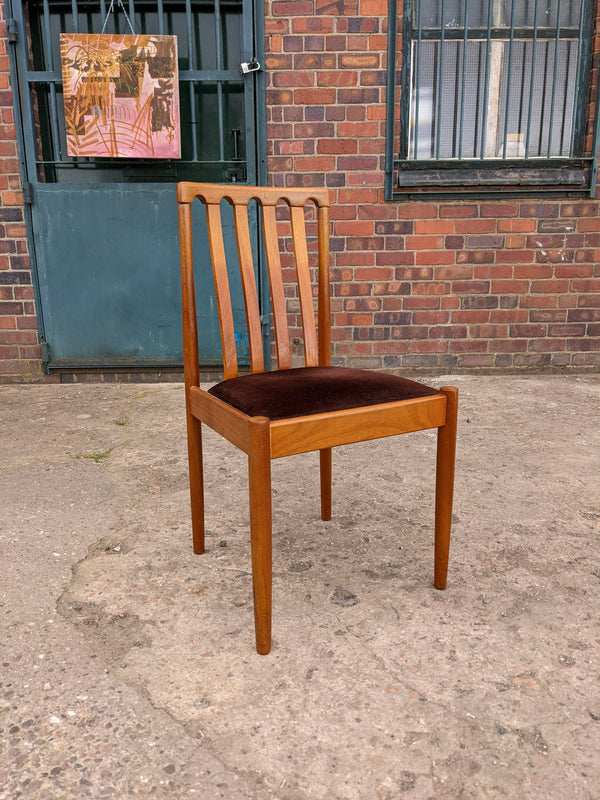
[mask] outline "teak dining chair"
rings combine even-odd
[[[441,590],[446,584],[452,509],[458,392],[453,386],[436,389],[401,377],[370,371],[331,366],[329,271],[329,192],[324,189],[286,189],[184,182],[177,185],[181,249],[184,361],[190,484],[194,553],[204,552],[204,515],[201,422],[211,427],[247,454],[249,470],[250,526],[256,648],[263,655],[271,649],[271,586],[272,582],[271,507],[271,459],[312,451],[320,450],[321,514],[323,520],[331,519],[331,447],[431,428],[438,428],[436,473],[434,585]],[[225,379],[205,392],[199,385],[199,365],[192,248],[192,202],[197,198],[206,206],[207,227],[219,317]],[[238,258],[245,306],[250,357],[250,374],[238,375],[236,345],[221,217],[221,202],[225,200],[233,206]],[[270,286],[277,370],[265,372],[260,314],[248,219],[248,204],[255,199],[259,206]],[[305,367],[292,367],[288,321],[277,225],[287,204],[287,232],[292,240],[304,345]],[[309,231],[317,233],[318,299],[318,328],[315,322],[306,214],[312,214]]]

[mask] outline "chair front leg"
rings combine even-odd
[[[322,520],[326,521],[331,519],[332,507],[332,450],[330,448],[320,450],[320,480],[321,502],[321,516]]]
[[[269,420],[265,418],[254,418],[250,424],[248,457],[250,509],[250,525],[256,650],[259,654],[269,654],[271,647],[272,563],[271,469]]]
[[[204,553],[204,502],[201,423],[188,409],[187,416],[187,431],[188,453],[189,477],[191,508],[193,543],[193,553],[198,554]]]
[[[444,589],[446,585],[452,516],[455,462],[458,397],[458,390],[454,387],[442,387],[440,391],[446,395],[446,411],[445,424],[438,429],[436,476],[435,531],[434,578],[435,588]]]

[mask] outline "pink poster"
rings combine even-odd
[[[72,156],[146,158],[181,158],[180,139],[177,47],[176,36],[158,36],[98,34],[61,34],[60,38],[67,144],[68,154]]]

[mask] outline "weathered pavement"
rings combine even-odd
[[[454,529],[447,591],[432,589],[433,475],[436,437],[431,431],[342,449],[334,452],[334,517],[328,524],[319,520],[316,454],[283,460],[274,464],[274,647],[269,657],[254,652],[245,457],[217,436],[206,433],[208,551],[201,557],[191,553],[182,388],[180,384],[0,386],[1,446],[0,533],[0,800],[150,797],[246,800],[488,800],[598,800],[600,796],[600,376],[466,377],[431,379],[430,384],[454,383],[461,390]]]

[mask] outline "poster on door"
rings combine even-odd
[[[63,83],[67,151],[70,156],[90,157],[172,159],[181,158],[179,110],[177,40],[175,36],[120,34],[60,34],[60,43]]]

